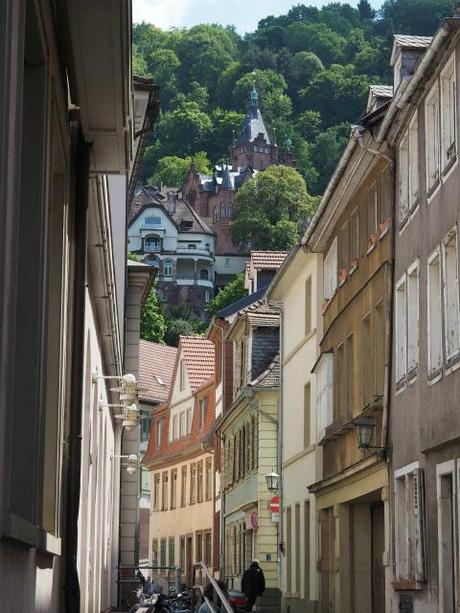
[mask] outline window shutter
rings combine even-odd
[[[423,469],[419,468],[415,468],[413,472],[413,497],[416,537],[416,581],[424,581],[426,578],[426,536],[425,513],[425,502],[424,479]]]
[[[248,472],[252,471],[253,467],[253,423],[252,418],[248,421],[247,432],[247,447],[248,445],[247,454],[247,468]]]

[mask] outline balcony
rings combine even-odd
[[[161,252],[161,244],[151,244],[145,243],[144,248],[144,252],[146,253],[150,253]]]
[[[209,249],[201,248],[195,248],[193,249],[189,248],[179,247],[175,250],[178,255],[182,255],[199,256],[204,257],[207,259],[212,260],[213,256]]]

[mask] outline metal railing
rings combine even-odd
[[[212,613],[218,613],[215,607],[215,603],[211,603],[204,595],[204,589],[202,584],[203,580],[203,572],[208,581],[212,584],[216,598],[221,606],[221,611],[225,611],[228,613],[234,613],[234,611],[228,600],[215,579],[211,574],[204,562],[200,562],[194,566],[194,571],[199,568],[200,572],[200,576],[201,584],[193,585],[193,590],[199,590],[203,598],[206,602],[211,612]]]

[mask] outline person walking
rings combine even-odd
[[[245,571],[242,578],[242,590],[248,599],[246,611],[251,612],[256,602],[257,598],[263,594],[265,590],[265,579],[263,571],[258,560],[256,558]]]

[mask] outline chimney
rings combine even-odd
[[[167,196],[167,209],[169,213],[174,214],[176,211],[176,193],[175,195],[173,191],[168,191]]]

